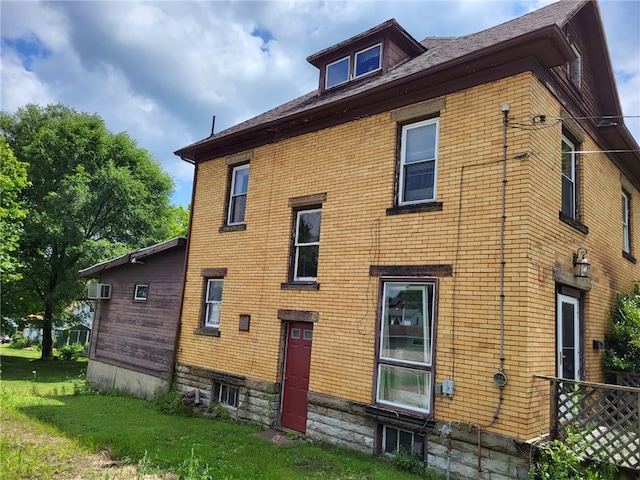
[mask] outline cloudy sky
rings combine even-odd
[[[62,103],[81,111],[100,114],[112,132],[125,131],[156,158],[177,183],[173,203],[187,205],[190,199],[193,169],[171,152],[210,135],[213,114],[217,132],[317,88],[318,71],[305,60],[310,55],[393,17],[415,38],[464,35],[483,30],[550,3],[542,0],[412,1],[335,0],[209,1],[0,1],[1,35],[0,102],[3,110],[12,112],[28,103]],[[623,110],[629,130],[640,140],[640,55],[640,0],[601,0],[599,4]]]

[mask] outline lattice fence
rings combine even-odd
[[[546,376],[551,382],[551,414],[550,437],[564,439],[569,431],[580,435],[584,442],[586,456],[596,460],[609,462],[640,471],[640,388],[583,382],[576,382]]]

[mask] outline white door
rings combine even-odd
[[[567,296],[558,293],[557,302],[557,377],[574,380],[579,380],[580,376],[580,354],[579,331],[579,302],[577,298]]]

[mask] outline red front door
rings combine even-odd
[[[307,394],[308,390],[313,330],[313,323],[291,322],[288,325],[285,364],[284,372],[281,426],[304,433],[306,429],[307,411]]]

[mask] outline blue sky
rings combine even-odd
[[[305,61],[308,56],[394,17],[417,40],[430,36],[454,36],[475,33],[546,5],[550,1],[400,1],[274,0],[266,2],[232,1],[65,1],[1,1],[0,10],[2,40],[0,62],[0,100],[3,111],[13,111],[28,103],[50,104],[59,102],[81,111],[100,114],[112,132],[126,131],[170,173],[177,184],[172,203],[187,205],[190,201],[193,167],[173,155],[173,151],[210,135],[212,115],[216,117],[216,132],[238,123],[317,88],[318,70]],[[601,0],[599,4],[621,103],[629,130],[640,141],[640,0]]]

